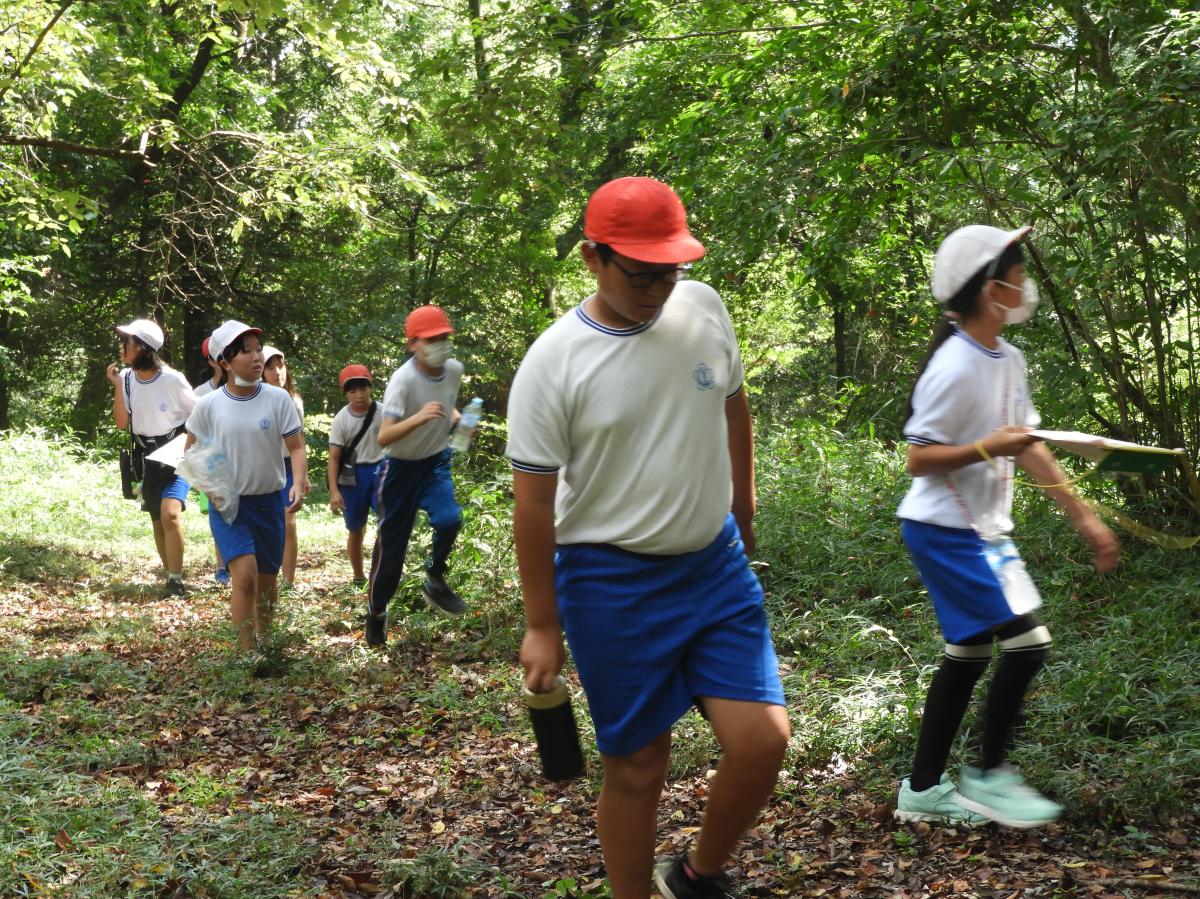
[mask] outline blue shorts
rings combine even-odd
[[[186,510],[186,497],[190,488],[188,483],[176,474],[174,468],[149,460],[145,460],[143,469],[142,496],[143,509],[148,512],[153,521],[159,521],[161,516],[161,501],[167,499],[176,499]]]
[[[356,485],[337,485],[344,502],[343,518],[348,531],[357,531],[363,529],[367,524],[369,513],[372,509],[379,515],[376,494],[381,466],[381,463],[359,463],[355,465]]]
[[[290,505],[289,501],[291,490],[294,484],[294,477],[290,455],[284,457],[285,475],[285,484],[281,492],[283,503],[285,510]]]
[[[930,596],[945,640],[954,643],[983,634],[1017,617],[1018,613],[1012,610],[996,576],[984,555],[982,538],[972,529],[953,528],[905,519],[901,519],[901,534],[916,568]]]
[[[255,555],[258,573],[277,574],[282,564],[285,534],[284,508],[285,504],[281,490],[266,494],[240,496],[237,516],[232,524],[227,524],[215,507],[210,504],[209,518],[211,530],[218,550],[227,567],[232,560],[244,555]]]
[[[556,557],[556,581],[560,618],[587,697],[600,751],[611,756],[629,755],[650,744],[684,714],[697,698],[708,697],[784,705],[784,697],[758,579],[751,570],[734,519],[730,514],[717,538],[703,550],[672,556],[644,555],[601,544],[560,545]]]

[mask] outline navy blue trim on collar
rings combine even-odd
[[[244,397],[232,394],[228,390],[227,385],[222,385],[221,390],[224,394],[226,396],[232,400],[240,402],[246,402],[254,399],[260,394],[263,388],[263,384],[260,382],[257,386],[257,388],[254,393],[249,396]]]
[[[137,374],[136,370],[134,370],[134,375],[133,380],[140,385],[148,385],[153,383],[161,377],[163,373],[163,368],[159,368],[154,376],[148,380],[142,380]]]
[[[960,328],[956,328],[953,335],[960,337],[967,341],[970,345],[989,356],[993,358],[1004,358],[1004,353],[1002,349],[991,350],[979,342]]]
[[[584,310],[584,302],[576,307],[576,313],[583,322],[594,329],[610,336],[633,336],[646,330],[653,325],[661,314],[661,309],[651,321],[629,328],[614,328],[601,324],[589,316]]]

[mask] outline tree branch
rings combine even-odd
[[[46,36],[70,6],[74,4],[75,0],[63,0],[59,8],[42,30],[26,54],[16,67],[11,75],[0,87],[0,99],[8,90],[18,79],[22,71],[39,49]]]
[[[685,40],[700,37],[722,36],[735,34],[768,33],[807,30],[833,26],[838,23],[830,21],[822,21],[797,25],[768,26],[745,28],[737,28],[688,32],[683,34],[663,36],[639,36],[612,44],[612,48],[617,48],[642,43],[656,43]]]
[[[0,134],[0,145],[23,146],[36,147],[84,155],[137,161],[149,166],[154,166],[141,151],[99,147],[79,144],[63,140],[22,135]]]

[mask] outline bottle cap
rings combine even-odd
[[[522,698],[527,707],[533,709],[546,709],[558,707],[569,695],[569,689],[564,678],[560,675],[556,677],[554,686],[549,692],[533,692],[526,686],[522,685]]]

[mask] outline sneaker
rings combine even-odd
[[[974,827],[984,823],[988,820],[985,816],[966,808],[961,802],[962,798],[952,780],[943,772],[940,783],[923,791],[914,791],[911,787],[909,778],[903,778],[894,816],[897,820],[905,822],[937,822],[955,826]]]
[[[230,583],[230,577],[228,569],[224,567],[220,567],[213,573],[213,578],[218,584],[227,585]]]
[[[676,859],[664,862],[657,867],[654,873],[655,884],[664,899],[728,899],[734,895],[731,881],[725,875],[703,876],[695,875],[686,864],[686,853]]]
[[[436,611],[448,616],[455,616],[463,614],[467,609],[466,603],[449,587],[441,576],[430,572],[424,580],[423,587],[424,596],[427,604]]]
[[[365,625],[365,639],[368,646],[373,647],[382,647],[386,645],[386,614],[383,616],[378,616],[368,613]]]
[[[973,768],[964,768],[961,776],[960,801],[965,808],[975,811],[1002,825],[1023,829],[1045,825],[1057,819],[1063,810],[1062,806],[1044,796],[1026,783],[1022,775],[1013,766],[1003,765],[986,772]]]
[[[369,580],[365,577],[360,578],[354,578],[351,583],[354,588],[360,590],[366,586]]]
[[[183,582],[180,580],[168,578],[164,590],[164,595],[169,597],[174,596],[182,597],[186,595],[186,591]]]

